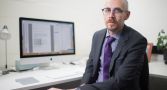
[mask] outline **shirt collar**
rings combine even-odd
[[[116,34],[114,34],[110,37],[114,37],[117,41],[120,37],[121,32],[120,32]],[[106,38],[110,36],[109,31],[107,28]]]

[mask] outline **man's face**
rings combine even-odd
[[[103,10],[104,18],[107,29],[113,32],[119,32],[119,30],[123,28],[124,22],[127,18],[128,20],[129,14],[130,14],[122,0],[109,0],[105,3],[105,7],[101,10]]]

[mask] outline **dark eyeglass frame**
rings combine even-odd
[[[116,14],[120,14],[124,12],[127,12],[127,10],[123,10],[120,8],[115,8],[111,10],[111,8],[103,8],[102,10],[103,14],[110,14],[108,13]]]

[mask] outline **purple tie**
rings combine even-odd
[[[107,37],[107,41],[105,45],[104,51],[104,55],[103,68],[103,80],[105,80],[109,79],[109,68],[111,60],[112,54],[113,54],[112,51],[111,44],[114,40],[115,42],[115,38],[111,37]]]

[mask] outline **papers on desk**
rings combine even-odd
[[[23,85],[32,84],[40,82],[39,81],[33,77],[27,77],[23,78],[15,79],[15,81]]]

